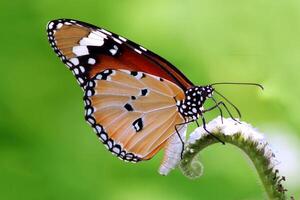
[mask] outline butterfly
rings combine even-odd
[[[62,61],[72,72],[84,92],[85,118],[94,130],[101,141],[108,150],[124,161],[136,162],[150,159],[162,149],[165,149],[165,160],[172,158],[180,159],[184,144],[187,124],[202,119],[204,129],[209,133],[205,126],[204,113],[217,108],[222,113],[220,106],[224,106],[228,110],[226,106],[222,101],[218,102],[212,97],[215,91],[213,85],[222,83],[217,83],[204,86],[195,86],[187,77],[168,61],[143,47],[119,35],[90,24],[72,19],[58,19],[48,22],[47,27],[47,33],[49,42],[54,51]],[[209,97],[216,103],[213,107],[205,109],[203,105]]]

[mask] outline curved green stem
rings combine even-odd
[[[278,171],[274,167],[274,156],[273,152],[269,148],[267,142],[259,140],[248,133],[244,133],[242,127],[238,132],[234,133],[224,133],[223,129],[217,126],[215,126],[211,132],[220,139],[226,143],[231,144],[239,148],[246,153],[253,163],[258,173],[260,179],[264,187],[269,199],[287,199],[285,192],[286,190],[281,183],[286,178],[279,176]],[[183,155],[183,159],[181,160],[180,167],[184,175],[188,177],[193,179],[198,177],[202,174],[203,170],[201,163],[195,159],[201,150],[213,144],[218,142],[216,139],[206,133],[202,129],[202,133],[197,134],[199,138],[195,141],[188,144],[185,150]],[[252,134],[256,134],[257,137],[257,132]],[[234,124],[236,126],[240,125]]]

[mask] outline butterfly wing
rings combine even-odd
[[[182,90],[172,82],[143,72],[134,72],[126,70],[120,70],[108,69],[97,74],[88,82],[84,99],[85,99],[86,119],[95,130],[100,139],[111,152],[124,160],[136,162],[142,160],[147,160],[151,158],[162,148],[166,145],[168,140],[172,135],[176,134],[175,125],[185,122],[177,110],[176,102],[174,98],[176,96],[179,98],[184,95]]]
[[[101,140],[109,150],[122,159],[129,161],[137,161],[151,159],[162,147],[169,146],[170,136],[176,134],[175,129],[175,125],[185,121],[178,112],[175,101],[184,99],[184,90],[193,85],[180,71],[164,59],[140,46],[120,36],[89,24],[79,21],[64,19],[60,19],[49,22],[47,26],[48,39],[55,52],[60,58],[72,71],[80,85],[85,92],[84,102],[85,100],[86,119],[94,129]]]
[[[106,30],[83,22],[69,19],[59,19],[48,22],[47,29],[49,42],[56,53],[61,59],[73,72],[81,86],[84,86],[88,80],[92,78],[96,74],[106,69],[126,69],[132,71],[139,71],[154,75],[168,80],[185,90],[194,84],[187,78],[175,67],[169,62],[152,52],[133,42]]]

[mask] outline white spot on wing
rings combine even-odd
[[[111,141],[108,141],[107,144],[109,148],[110,149],[111,149],[113,145]]]
[[[99,39],[89,38],[84,37],[84,38],[80,40],[80,45],[87,46],[101,46],[105,43],[104,42],[103,38],[99,37]]]
[[[71,62],[75,65],[78,65],[79,63],[79,62],[78,58],[71,58],[70,61]]]
[[[114,48],[109,50],[110,52],[113,56],[116,55],[117,51],[118,51],[118,47],[115,45],[112,47]]]
[[[120,153],[120,149],[116,147],[114,147],[113,150],[114,153],[119,154]]]
[[[57,24],[56,28],[59,29],[64,25],[62,23],[58,23],[60,24]]]
[[[94,81],[91,81],[88,83],[89,87],[93,88],[95,84],[94,85]]]
[[[98,124],[95,128],[97,130],[95,131],[99,133],[103,130],[102,129]]]
[[[84,82],[84,81],[80,76],[78,79],[79,83],[83,84]]]
[[[101,80],[102,79],[102,75],[100,74],[99,73],[96,77],[96,79]]]
[[[140,49],[144,50],[142,51],[147,51],[147,49],[141,46],[140,45]]]
[[[122,41],[118,40],[120,39],[114,38],[113,39],[114,41],[120,44],[122,44]]]
[[[53,29],[54,22],[50,22],[48,25],[49,30],[50,29]]]
[[[92,126],[95,122],[96,121],[92,118],[88,118],[88,121]]]
[[[69,62],[66,63],[68,67],[72,67],[73,65]]]
[[[102,141],[106,141],[108,138],[106,134],[102,133],[101,135],[100,133],[100,138]]]
[[[89,58],[88,60],[88,64],[91,64],[92,65],[96,63],[96,60],[93,58]]]
[[[87,116],[88,115],[91,115],[92,113],[92,109],[90,108],[89,107],[86,111]]]
[[[143,77],[143,73],[142,72],[138,72],[136,76],[134,76],[138,79],[141,79]]]
[[[103,40],[104,38],[107,39],[107,36],[104,34],[100,32],[96,31],[92,31],[88,36],[88,38],[98,40]]]
[[[92,91],[90,90],[87,91],[87,95],[88,97],[92,96]]]
[[[127,40],[127,39],[121,36],[119,36],[119,39],[123,41],[124,42],[128,41]]]
[[[102,32],[109,35],[111,35],[113,34],[109,32],[104,29],[101,29]]]
[[[75,55],[78,56],[88,55],[89,53],[88,48],[85,46],[74,46],[72,50]]]
[[[140,54],[142,54],[142,52],[140,50],[136,49],[133,50]]]
[[[79,73],[79,72],[78,68],[76,68],[73,70],[76,75],[80,74]]]
[[[83,66],[79,66],[79,70],[83,73],[85,72],[85,68]]]
[[[140,129],[139,125],[137,124],[138,123],[134,124],[135,129],[138,130]]]
[[[117,52],[117,50],[115,49],[111,49],[109,50],[112,55],[115,55]]]

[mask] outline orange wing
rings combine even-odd
[[[121,158],[128,161],[136,161],[149,159],[155,155],[161,148],[170,146],[171,136],[175,134],[175,125],[185,121],[178,112],[175,99],[181,101],[184,97],[184,91],[194,85],[181,72],[170,63],[157,55],[133,42],[106,30],[80,21],[65,19],[58,19],[48,23],[47,27],[48,39],[55,52],[73,73],[82,88],[85,92],[85,98],[86,120],[90,123],[101,140],[109,150]]]
[[[178,112],[175,99],[180,100],[184,98],[184,92],[177,86],[169,81],[156,76],[141,72],[132,72],[125,70],[113,70],[109,69],[95,75],[95,77],[88,82],[85,95],[86,113],[86,119],[94,128],[98,136],[108,149],[122,159],[135,162],[152,158],[166,143],[170,136],[176,134],[175,125],[185,122]]]
[[[59,19],[49,22],[47,28],[48,38],[51,45],[55,52],[61,59],[73,72],[78,81],[82,87],[96,74],[106,69],[126,69],[132,71],[139,71],[154,75],[168,80],[185,90],[193,86],[193,83],[187,78],[175,67],[167,61],[154,53],[133,42],[106,30],[83,22],[69,19]]]

